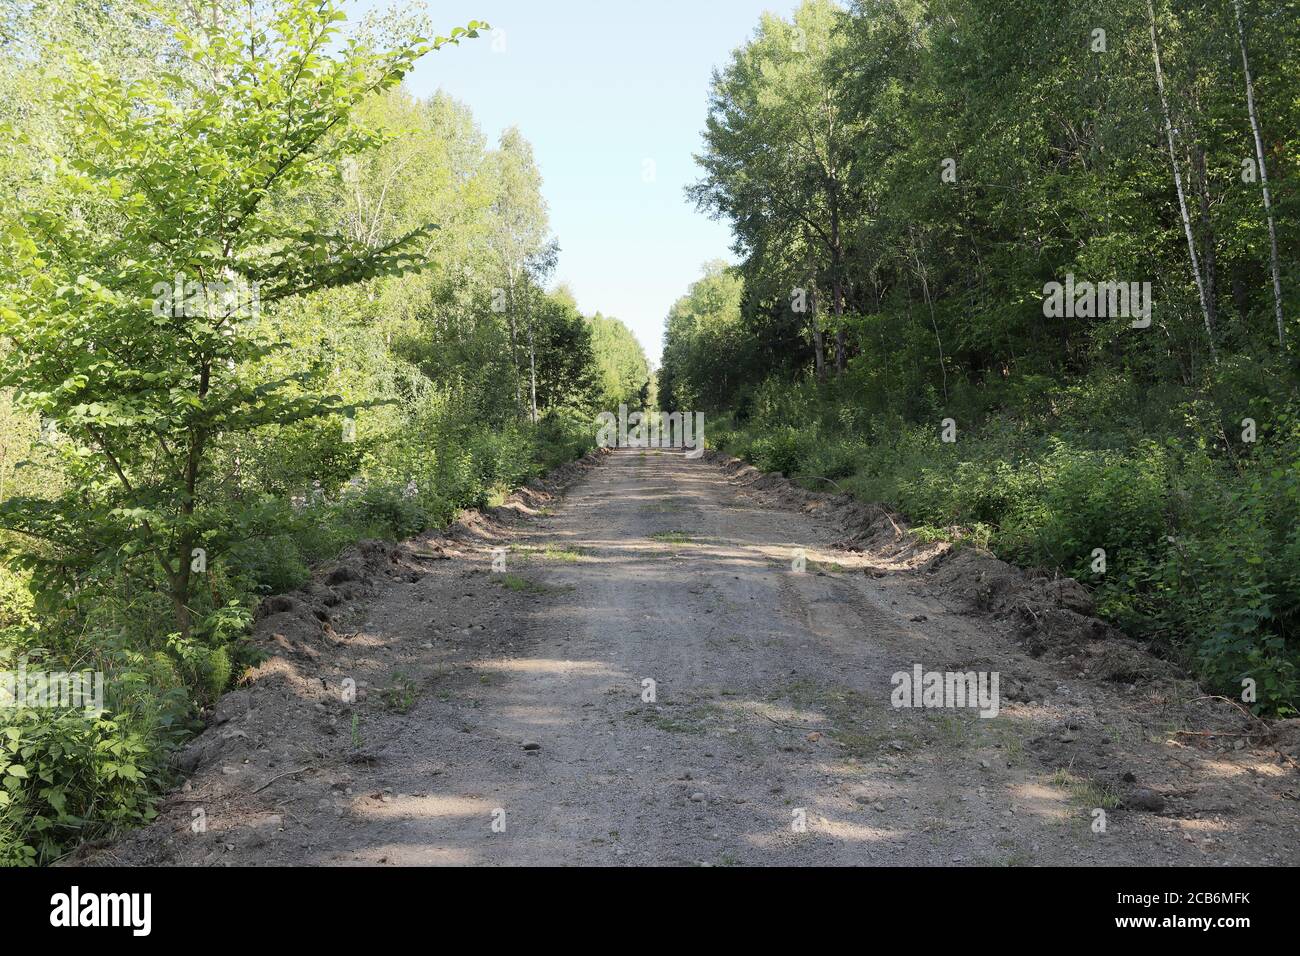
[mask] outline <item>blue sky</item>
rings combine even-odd
[[[660,356],[663,318],[709,258],[732,259],[728,226],[694,210],[682,190],[699,176],[691,156],[699,150],[712,68],[725,64],[732,49],[750,38],[764,9],[789,17],[794,0],[441,0],[428,4],[434,23],[443,31],[478,18],[501,32],[426,56],[407,81],[410,92],[424,97],[440,87],[471,107],[484,133],[494,142],[501,129],[515,124],[533,145],[550,211],[552,228],[563,249],[555,279],[569,283],[584,313],[599,311],[625,321],[655,361]],[[364,0],[352,12],[389,5],[387,0]]]

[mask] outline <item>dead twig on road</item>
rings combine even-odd
[[[251,793],[255,794],[260,792],[268,787],[273,783],[285,777],[296,775],[313,768],[309,766],[304,767],[279,774],[273,777],[251,791]]]

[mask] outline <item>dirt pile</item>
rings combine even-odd
[[[844,532],[836,547],[848,551],[868,551],[882,562],[873,574],[919,569],[934,589],[969,613],[988,613],[1011,624],[1030,655],[1060,662],[1082,677],[1129,682],[1178,676],[1177,669],[1096,616],[1092,596],[1086,587],[1071,578],[1022,570],[983,551],[946,542],[924,541],[911,533],[905,520],[881,504],[863,504],[844,494],[834,495],[806,489],[778,473],[764,473],[748,463],[712,449],[704,458],[722,469],[736,484],[761,494],[766,503],[824,517]]]
[[[843,530],[845,536],[835,546],[850,551],[867,551],[912,566],[931,557],[948,545],[923,543],[908,533],[907,523],[894,512],[880,504],[860,502],[846,494],[832,495],[808,490],[778,473],[765,473],[740,459],[715,450],[706,450],[702,459],[718,466],[736,485],[762,493],[766,503],[824,518]]]
[[[255,611],[252,643],[266,658],[242,677],[240,689],[221,698],[209,716],[208,727],[174,758],[174,766],[186,775],[218,761],[236,765],[246,756],[241,751],[252,738],[248,729],[238,729],[232,721],[249,721],[268,696],[282,706],[339,688],[324,671],[339,653],[357,653],[356,634],[336,629],[356,606],[369,601],[392,584],[420,582],[434,563],[461,556],[468,550],[496,544],[506,538],[511,524],[537,513],[556,500],[563,490],[598,464],[607,451],[597,450],[531,481],[494,508],[463,511],[449,527],[398,543],[364,539],[313,571],[311,580],[294,592],[266,597]],[[363,698],[367,692],[363,687],[357,693]]]

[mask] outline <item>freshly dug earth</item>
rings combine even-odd
[[[695,461],[665,450],[623,450],[572,465],[488,515],[469,514],[449,535],[365,546],[321,572],[309,589],[265,604],[255,635],[272,656],[219,704],[209,727],[180,757],[188,782],[168,798],[156,823],[80,856],[97,864],[709,864],[1292,864],[1300,862],[1300,733],[1293,722],[1267,726],[1226,701],[1206,697],[1175,670],[1091,617],[1087,591],[1073,582],[1033,577],[974,551],[919,543],[885,510],[810,492],[717,454]],[[927,671],[998,672],[1002,704],[996,718],[968,708],[894,708],[892,676],[919,664]]]

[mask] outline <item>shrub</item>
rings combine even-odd
[[[0,712],[0,865],[45,864],[59,857],[78,841],[110,833],[122,827],[141,824],[153,819],[158,787],[166,780],[166,758],[193,728],[190,700],[169,657],[122,648],[121,636],[87,635],[80,655],[50,655],[28,648],[22,651],[27,671],[102,671],[105,709],[101,712],[65,708],[16,706]],[[16,667],[20,651],[0,649],[0,668]]]
[[[770,433],[756,439],[753,443],[750,450],[755,466],[764,471],[779,472],[789,477],[799,474],[803,470],[805,452],[799,429],[793,425],[775,426]]]
[[[753,416],[740,428],[729,422],[714,428],[713,441],[767,471],[825,476],[863,500],[880,501],[903,512],[931,535],[957,536],[984,544],[1009,561],[1064,572],[1095,588],[1099,614],[1183,662],[1211,690],[1239,699],[1245,678],[1255,681],[1258,713],[1294,714],[1300,697],[1300,648],[1293,637],[1300,614],[1300,432],[1294,413],[1281,409],[1271,416],[1272,427],[1255,448],[1224,446],[1226,431],[1216,406],[1200,398],[1168,403],[1163,420],[1149,415],[1146,430],[1139,424],[1137,390],[1102,373],[1056,389],[1043,377],[1024,377],[1002,397],[1020,410],[1019,417],[972,418],[955,444],[940,443],[935,426],[909,423],[895,414],[847,413],[834,385],[819,394],[806,384],[766,383],[756,391]],[[1106,572],[1093,572],[1097,548],[1105,550]]]

